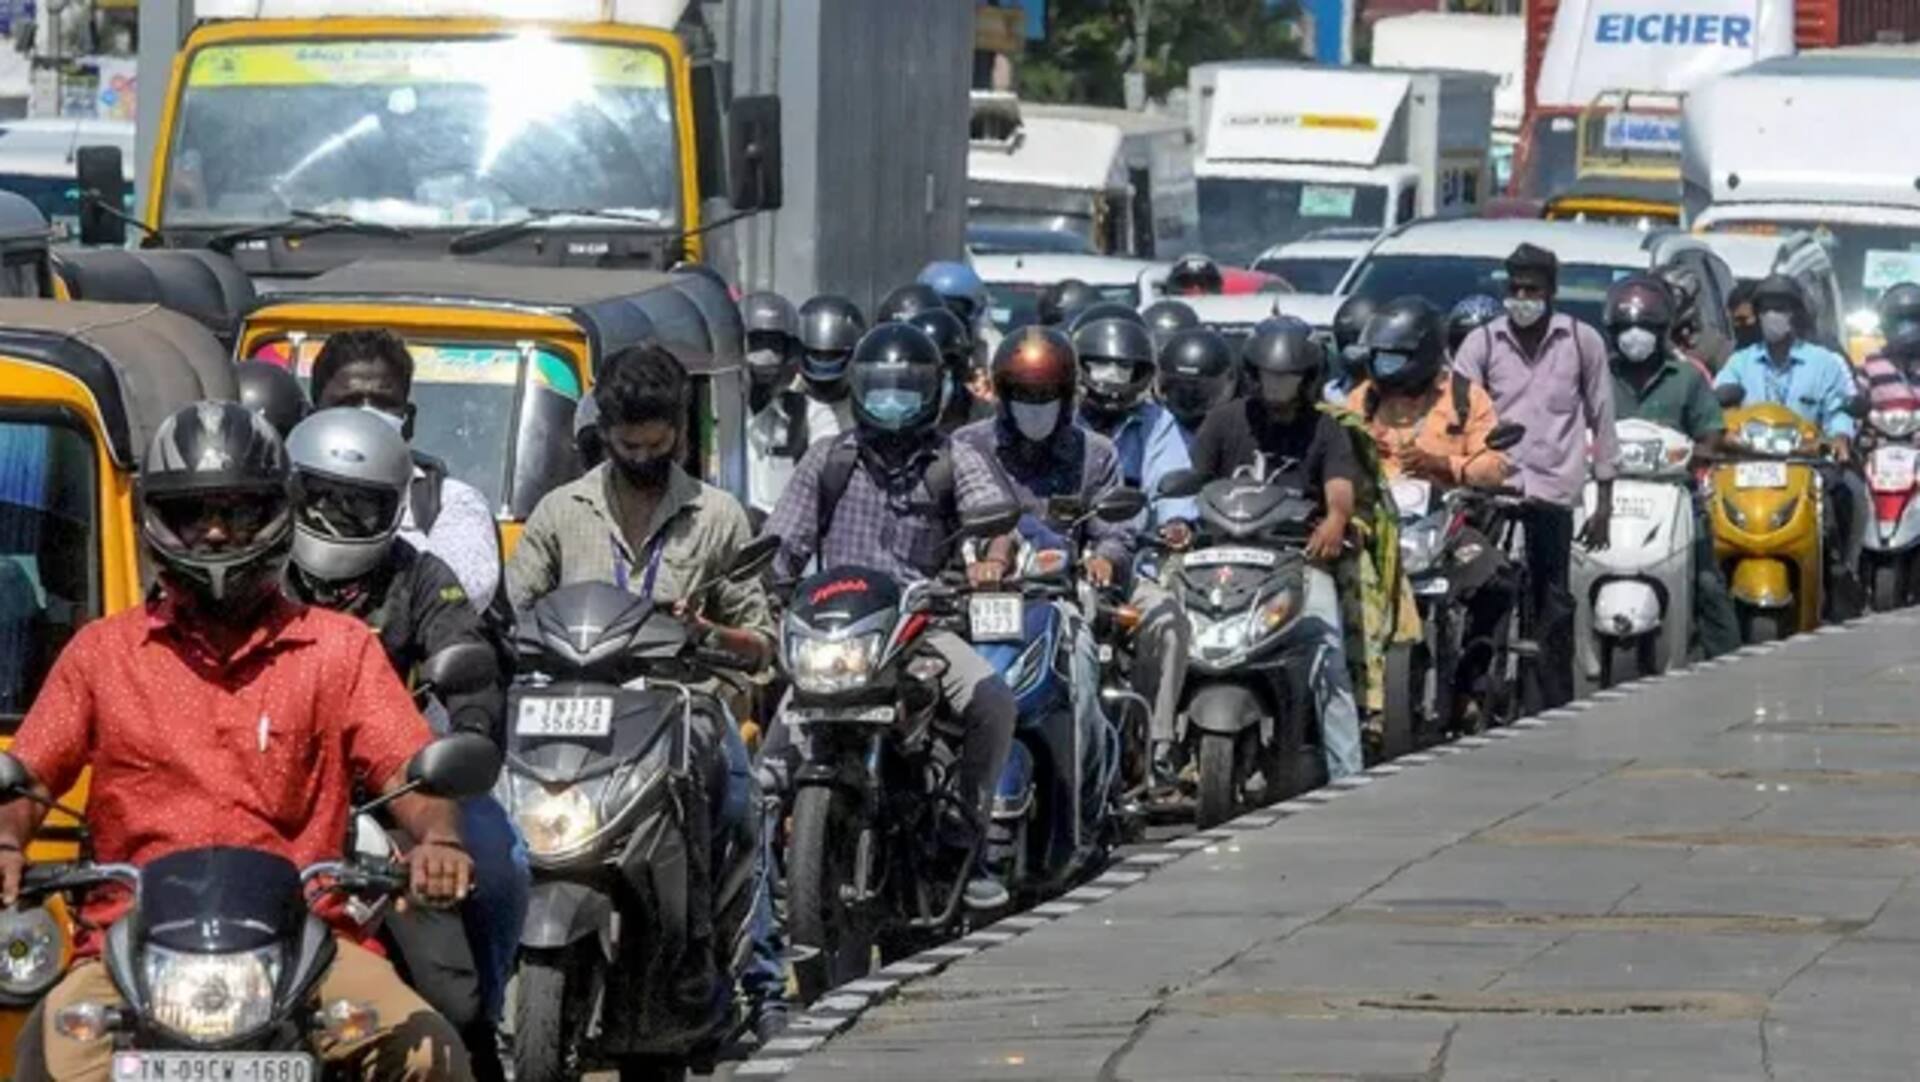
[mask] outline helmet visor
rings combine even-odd
[[[930,414],[929,406],[937,401],[945,375],[941,368],[924,364],[864,364],[853,369],[850,377],[852,394],[869,422],[883,429],[896,430],[910,426],[919,419]]]
[[[189,493],[150,496],[146,504],[166,535],[160,540],[180,554],[192,557],[213,558],[245,551],[263,537],[272,533],[287,514],[287,501],[278,493],[239,492]]]
[[[309,474],[303,476],[298,520],[300,525],[323,537],[344,540],[365,540],[383,537],[398,523],[399,495],[391,490],[353,485]]]
[[[1211,381],[1198,378],[1173,375],[1161,378],[1161,395],[1167,407],[1180,417],[1200,417],[1226,398],[1224,381]]]
[[[825,382],[837,381],[845,377],[852,350],[832,351],[824,351],[809,349],[803,352],[801,362],[802,374],[809,379]]]

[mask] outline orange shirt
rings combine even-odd
[[[1491,487],[1502,483],[1511,469],[1502,453],[1486,450],[1486,438],[1498,422],[1490,395],[1476,383],[1468,383],[1468,407],[1465,425],[1455,432],[1458,415],[1451,385],[1452,373],[1442,370],[1423,414],[1417,411],[1417,404],[1402,400],[1380,403],[1369,418],[1366,401],[1372,389],[1370,381],[1361,383],[1349,395],[1347,407],[1365,418],[1378,449],[1382,466],[1390,478],[1403,474],[1402,458],[1408,445],[1417,446],[1428,454],[1447,458],[1450,466],[1450,478],[1427,478],[1451,486],[1466,484]]]

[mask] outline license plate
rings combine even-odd
[[[545,737],[604,737],[610,734],[613,699],[605,696],[524,698],[520,702],[516,719],[515,732],[522,736]]]
[[[1438,596],[1446,594],[1450,588],[1450,581],[1444,577],[1435,577],[1424,580],[1417,580],[1414,585],[1414,591],[1417,596]]]
[[[311,1082],[316,1076],[313,1058],[300,1053],[194,1052],[124,1052],[113,1055],[113,1082]]]
[[[1616,518],[1639,519],[1650,519],[1654,517],[1654,500],[1649,497],[1616,494],[1613,498],[1613,513]]]
[[[1016,594],[976,594],[969,599],[969,626],[971,637],[975,642],[1006,641],[1017,641],[1024,638],[1023,598]]]
[[[1764,488],[1783,488],[1787,486],[1788,466],[1784,462],[1742,462],[1735,465],[1735,486],[1741,489]]]
[[[1262,549],[1242,547],[1215,547],[1194,551],[1183,559],[1187,566],[1196,567],[1219,565],[1248,565],[1266,567],[1274,566],[1280,557],[1274,552]]]
[[[785,713],[786,719],[795,724],[828,723],[888,724],[895,720],[896,710],[891,706],[864,708],[809,708],[789,707]]]
[[[1913,448],[1898,446],[1877,448],[1870,457],[1867,468],[1868,480],[1875,491],[1904,492],[1913,488],[1916,475],[1916,455],[1920,453]]]

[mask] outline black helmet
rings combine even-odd
[[[916,282],[896,288],[882,300],[874,315],[875,324],[893,321],[903,321],[923,311],[947,307],[943,296],[930,285]]]
[[[1243,370],[1256,390],[1269,377],[1299,377],[1299,388],[1292,393],[1293,401],[1310,403],[1318,399],[1326,367],[1323,349],[1313,336],[1309,325],[1297,319],[1273,318],[1257,324],[1242,350]]]
[[[920,329],[933,340],[950,372],[963,375],[972,367],[973,351],[972,335],[966,324],[955,314],[942,304],[919,311],[898,321]]]
[[[945,369],[939,348],[925,332],[907,323],[885,323],[864,334],[853,351],[846,370],[853,416],[863,434],[897,437],[917,435],[930,430],[939,416]]]
[[[1670,292],[1672,304],[1672,328],[1675,334],[1689,342],[1699,330],[1699,298],[1702,292],[1702,284],[1698,272],[1686,264],[1668,263],[1657,270],[1659,280]]]
[[[1208,257],[1198,254],[1191,254],[1182,257],[1171,267],[1166,280],[1166,290],[1178,294],[1219,294],[1224,288],[1223,276],[1218,266]]]
[[[1173,299],[1162,299],[1142,310],[1141,315],[1152,333],[1158,347],[1163,349],[1177,332],[1200,326],[1199,316],[1190,306],[1181,301]]]
[[[278,590],[293,545],[292,476],[289,458],[277,433],[264,417],[235,402],[204,402],[186,407],[162,421],[147,450],[139,478],[142,540],[172,587],[188,591],[203,603],[241,611]],[[223,541],[204,539],[196,529],[213,503],[222,505],[229,538]]]
[[[810,382],[821,384],[837,384],[845,379],[848,359],[866,327],[863,315],[852,301],[838,295],[821,295],[808,300],[799,311],[799,339],[802,350],[801,373]]]
[[[1069,321],[1068,332],[1073,335],[1092,322],[1111,319],[1117,319],[1133,323],[1146,330],[1147,324],[1140,312],[1132,306],[1116,301],[1097,301],[1075,311]]]
[[[1154,378],[1156,353],[1150,333],[1135,313],[1133,320],[1114,315],[1078,323],[1071,340],[1077,354],[1087,407],[1095,413],[1116,416],[1131,411],[1142,402]]]
[[[1050,286],[1041,294],[1037,307],[1037,318],[1041,324],[1049,326],[1059,325],[1067,322],[1081,309],[1098,302],[1101,298],[1097,290],[1085,281],[1069,278]]]
[[[1474,294],[1463,298],[1454,305],[1447,317],[1447,335],[1449,352],[1456,352],[1469,334],[1481,327],[1489,324],[1506,313],[1500,300],[1487,294]]]
[[[1637,274],[1620,280],[1609,288],[1604,302],[1603,319],[1605,327],[1612,331],[1637,326],[1655,330],[1663,334],[1673,326],[1675,313],[1672,293],[1660,279]]]
[[[236,375],[241,405],[264,416],[283,440],[311,409],[306,393],[297,377],[281,366],[261,361],[247,361],[236,366]]]
[[[1349,348],[1357,345],[1368,322],[1379,307],[1372,297],[1362,294],[1354,294],[1346,298],[1338,308],[1333,318],[1332,329],[1335,346],[1344,354]]]
[[[1367,325],[1360,343],[1367,353],[1370,378],[1383,390],[1399,393],[1417,391],[1432,385],[1444,364],[1442,318],[1436,308],[1420,296],[1409,296],[1396,299],[1379,308]]]
[[[797,339],[799,335],[799,317],[792,304],[780,294],[768,290],[749,294],[738,302],[744,331],[751,341],[752,336],[761,334],[782,336],[788,339]]]
[[[1877,307],[1881,332],[1885,341],[1884,353],[1905,360],[1920,358],[1920,284],[1901,282],[1890,287],[1881,295]]]
[[[1191,327],[1174,332],[1160,351],[1158,362],[1158,387],[1160,399],[1182,424],[1190,429],[1198,426],[1212,408],[1232,398],[1237,383],[1232,349],[1225,338],[1211,328]]]
[[[1788,276],[1776,274],[1765,278],[1756,284],[1752,292],[1752,302],[1757,310],[1769,306],[1769,302],[1790,307],[1796,313],[1796,319],[1804,319],[1807,311],[1806,299],[1798,283]]]

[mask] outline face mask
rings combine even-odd
[[[1757,323],[1734,323],[1734,338],[1737,346],[1743,348],[1758,344],[1760,340],[1760,333]]]
[[[1373,377],[1383,383],[1397,382],[1396,377],[1406,369],[1411,359],[1406,353],[1378,352],[1373,355],[1371,365]]]
[[[1520,328],[1529,328],[1535,325],[1546,315],[1547,303],[1543,299],[1510,297],[1505,300],[1505,308],[1511,321]]]
[[[406,417],[402,414],[397,414],[372,405],[361,405],[360,409],[386,423],[395,431],[404,434],[406,426]]]
[[[1118,387],[1125,384],[1131,374],[1129,366],[1118,362],[1106,361],[1088,363],[1088,380],[1097,385]]]
[[[648,491],[664,489],[668,482],[673,462],[671,454],[661,454],[648,459],[634,460],[615,455],[609,459],[628,482],[637,489]]]
[[[1053,434],[1057,426],[1062,404],[1057,401],[1037,403],[1010,401],[1008,405],[1014,426],[1023,438],[1036,443],[1045,441]]]
[[[869,391],[861,402],[864,412],[878,425],[885,428],[896,428],[904,425],[922,410],[926,398],[921,392],[897,388]]]
[[[1759,325],[1762,336],[1769,343],[1779,343],[1791,340],[1794,332],[1792,313],[1777,311],[1766,311],[1759,314]]]
[[[786,358],[782,351],[775,349],[760,349],[750,351],[746,357],[749,374],[757,381],[771,381],[777,379],[784,367]]]
[[[1642,327],[1631,327],[1619,333],[1617,340],[1617,345],[1621,356],[1631,363],[1643,363],[1654,356],[1660,340],[1655,332]]]

